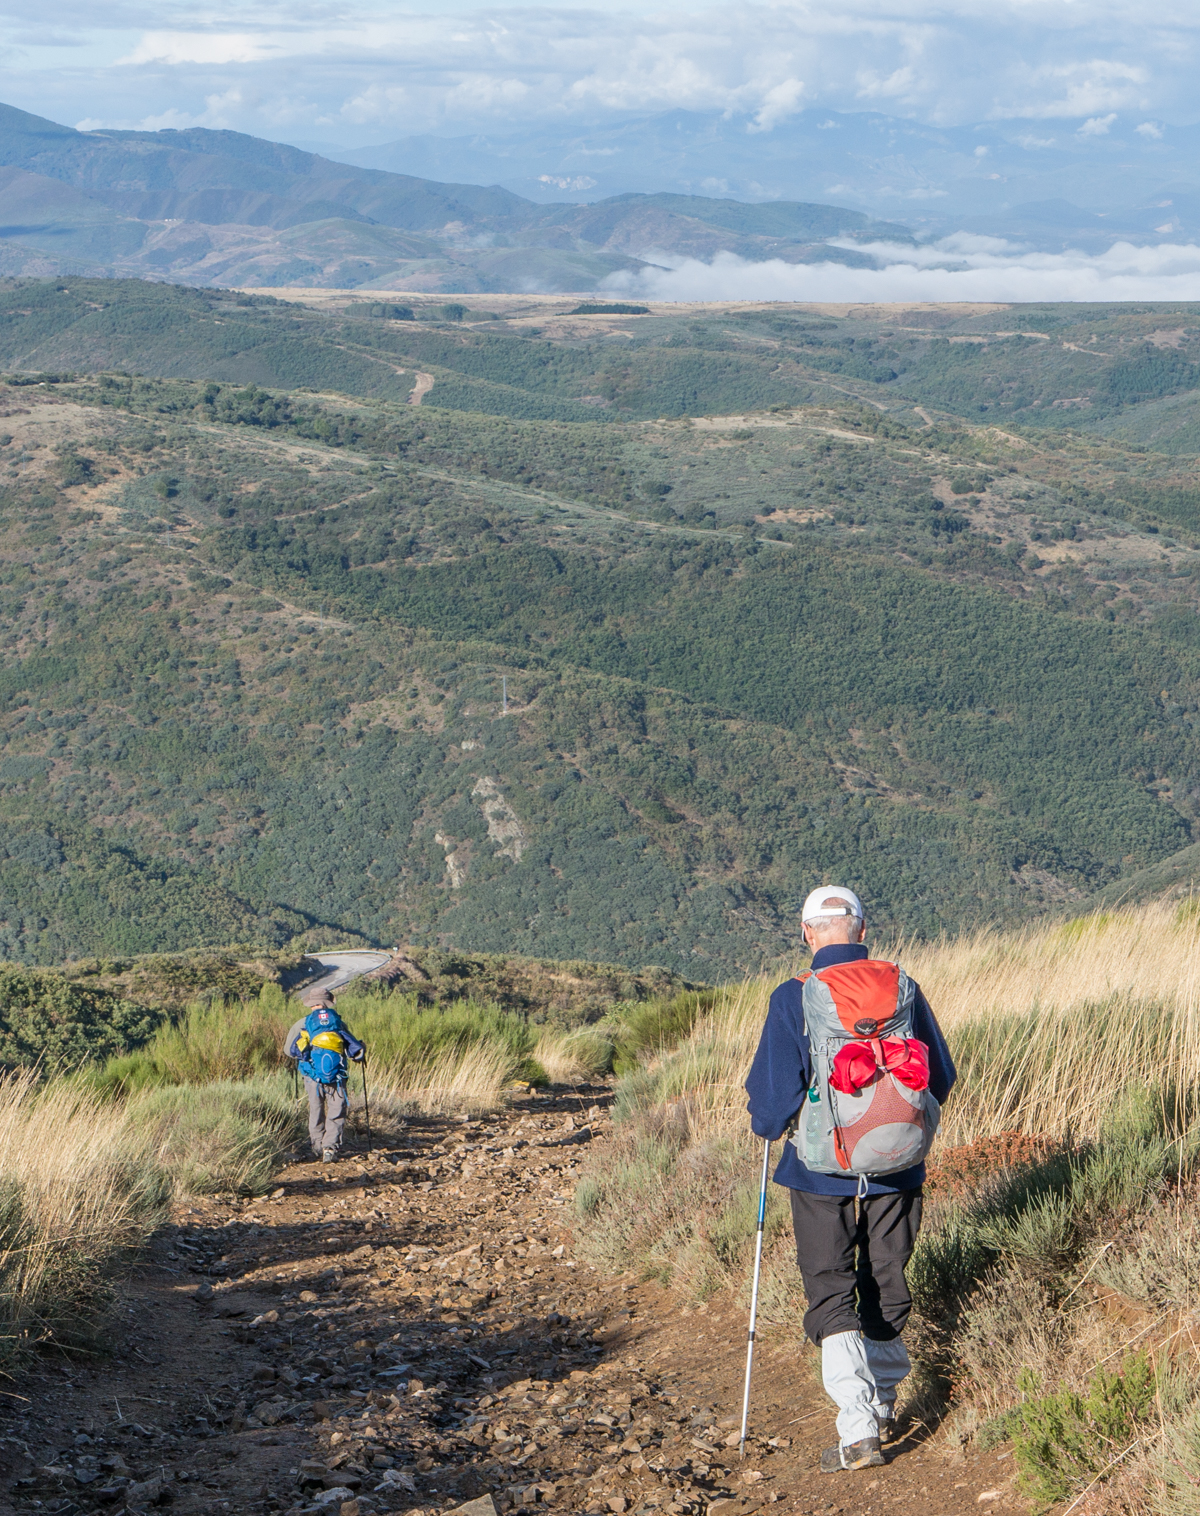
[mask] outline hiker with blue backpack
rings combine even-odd
[[[924,1163],[957,1072],[926,997],[897,964],[868,957],[862,902],[853,891],[837,885],[812,891],[802,907],[802,930],[813,955],[811,969],[775,989],[747,1083],[752,1130],[767,1144],[789,1133],[773,1180],[789,1190],[797,1255],[807,1299],[804,1332],[821,1351],[823,1385],[837,1407],[838,1444],[820,1455],[822,1473],[882,1465],[881,1446],[895,1439],[895,1393],[912,1366],[901,1336],[913,1303],[904,1277],[921,1222]]]
[[[314,1156],[326,1163],[334,1163],[341,1145],[348,1108],[348,1058],[361,1063],[365,1057],[365,1046],[352,1035],[336,1011],[332,994],[326,990],[309,1012],[289,1033],[285,1051],[288,1057],[298,1060],[297,1069],[304,1079],[308,1100],[309,1130]]]

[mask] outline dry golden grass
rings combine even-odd
[[[941,1141],[963,1143],[1007,1130],[1056,1135],[1093,1136],[1109,1111],[1116,1092],[1132,1083],[1173,1089],[1183,1099],[1200,1087],[1200,913],[1189,906],[1155,905],[1007,932],[984,930],[958,940],[923,944],[873,944],[873,956],[897,958],[924,989],[960,1067],[960,1079],[946,1110]],[[800,966],[786,964],[727,988],[716,1005],[675,1049],[651,1061],[643,1100],[686,1103],[692,1143],[747,1130],[744,1085],[774,986]]]
[[[943,1141],[964,1142],[1005,1130],[1093,1137],[1110,1109],[1115,1093],[1130,1084],[1171,1089],[1182,1100],[1200,1085],[1200,914],[1189,906],[1156,904],[1008,933],[983,931],[955,941],[901,948],[901,961],[925,991],[965,1075],[948,1107]]]
[[[584,1082],[607,1068],[611,1057],[611,1044],[600,1034],[586,1027],[570,1033],[548,1031],[541,1034],[533,1052],[533,1058],[541,1067],[552,1084],[575,1084]]]
[[[142,1243],[158,1220],[165,1197],[165,1185],[154,1161],[149,1136],[135,1131],[121,1108],[102,1104],[78,1085],[59,1080],[39,1088],[31,1071],[0,1078],[0,1327],[8,1350],[46,1336],[65,1341],[84,1336],[94,1322],[103,1269],[119,1254]]]
[[[425,1055],[371,1070],[371,1104],[382,1116],[411,1113],[473,1115],[496,1109],[504,1103],[506,1087],[511,1083],[513,1060],[508,1048],[482,1041],[464,1047],[451,1045]]]

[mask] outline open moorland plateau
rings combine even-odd
[[[1200,1377],[1195,1338],[1200,833],[1200,305],[635,305],[592,297],[297,288],[243,291],[74,276],[0,281],[0,1006],[0,1335],[7,1357],[5,1500],[13,1511],[426,1512],[742,1512],[1200,1511]],[[930,996],[961,1069],[927,1187],[904,1435],[883,1469],[822,1480],[814,1463],[831,1430],[777,1196],[768,1207],[761,1367],[746,1459],[735,1448],[757,1173],[741,1088],[772,984],[803,963],[796,906],[815,881],[849,879],[865,898],[876,952],[898,952]],[[372,977],[339,989],[339,1009],[371,1048],[371,1137],[359,1088],[347,1154],[333,1168],[309,1165],[280,1042],[331,944],[388,950]]]

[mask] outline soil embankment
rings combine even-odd
[[[480,1499],[479,1511],[546,1508],[575,1512],[859,1513],[1018,1510],[1005,1453],[965,1462],[913,1437],[892,1450],[888,1468],[827,1477],[815,1472],[819,1449],[832,1439],[832,1416],[819,1385],[815,1354],[761,1337],[747,1459],[736,1457],[746,1314],[724,1301],[689,1310],[658,1285],[601,1276],[576,1257],[573,1175],[590,1144],[607,1139],[606,1089],[523,1099],[491,1122],[415,1119],[398,1135],[329,1167],[298,1162],[264,1200],[180,1205],[141,1272],[120,1289],[109,1357],[48,1360],[4,1399],[2,1511],[70,1516],[83,1511],[255,1512],[438,1513]]]

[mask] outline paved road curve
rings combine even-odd
[[[392,955],[388,952],[376,950],[338,950],[334,951],[317,951],[305,955],[320,963],[326,971],[305,986],[299,998],[306,1004],[311,1005],[320,994],[327,990],[336,991],[360,976],[388,962]]]

